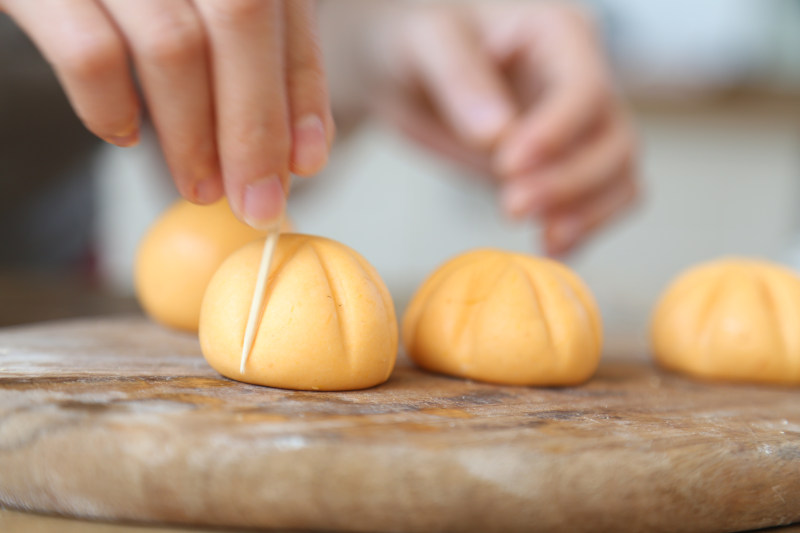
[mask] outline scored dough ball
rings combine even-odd
[[[724,259],[700,265],[683,273],[668,287],[657,306],[652,319],[651,329],[653,348],[657,361],[666,368],[705,378],[740,381],[800,384],[800,278],[789,269],[764,261],[741,259]]]
[[[412,300],[403,319],[403,343],[410,357],[423,368],[441,373],[495,383],[518,385],[572,385],[586,381],[595,372],[601,354],[602,328],[598,310],[591,294],[578,277],[566,267],[555,261],[496,250],[484,249],[466,253],[447,262],[425,281]]]
[[[265,236],[265,232],[254,229],[239,221],[232,213],[226,199],[207,206],[199,206],[180,199],[163,214],[150,228],[139,245],[135,267],[135,286],[138,299],[145,312],[153,319],[170,327],[196,332],[198,327],[200,307],[205,289],[214,273],[227,256],[247,243]]]
[[[375,269],[357,253],[345,245],[325,238],[287,233],[279,238],[265,290],[265,303],[252,350],[248,358],[244,375],[239,372],[244,335],[262,253],[263,240],[249,244],[229,257],[214,275],[203,300],[199,332],[202,351],[209,364],[223,376],[250,383],[295,390],[349,390],[367,388],[384,382],[389,378],[395,363],[398,344],[398,329],[391,296]]]

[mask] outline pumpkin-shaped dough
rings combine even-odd
[[[154,222],[139,245],[135,267],[135,285],[139,303],[150,317],[166,326],[196,332],[198,327],[200,307],[205,290],[214,273],[227,256],[247,243],[265,236],[263,231],[253,229],[236,218],[226,200],[223,199],[209,206],[199,206],[180,199]]]
[[[724,259],[700,265],[683,273],[666,290],[654,312],[651,329],[653,348],[657,361],[666,368],[700,377],[724,380],[795,384],[800,383],[800,278],[789,269],[764,261],[741,259]]]
[[[565,266],[552,260],[490,249],[481,249],[458,256],[442,266],[424,282],[410,303],[403,320],[403,343],[410,357],[420,366],[431,371],[500,384],[529,385],[572,385],[586,381],[595,372],[601,354],[602,328],[598,310],[591,294],[578,277]]]
[[[249,383],[296,390],[347,390],[367,388],[385,382],[392,372],[398,348],[398,328],[391,296],[375,269],[357,253],[345,245],[325,238],[295,234],[283,234],[278,241],[266,286],[263,312],[244,373],[240,373],[241,349],[263,247],[263,240],[255,241],[230,256],[213,276],[203,300],[199,333],[202,351],[209,364],[224,376]]]

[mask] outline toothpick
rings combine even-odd
[[[256,332],[262,313],[262,307],[264,300],[266,283],[274,252],[280,233],[280,228],[281,224],[279,223],[272,228],[266,237],[259,268],[257,280],[252,300],[247,323],[242,350],[240,369],[240,373],[244,375],[246,363],[253,346]]]

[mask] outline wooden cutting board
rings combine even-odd
[[[220,377],[204,363],[195,337],[168,331],[139,317],[57,323],[0,330],[0,505],[41,512],[123,521],[355,531],[734,531],[800,521],[800,393],[797,389],[702,383],[659,371],[642,358],[608,353],[595,378],[584,387],[547,389],[495,386],[424,374],[402,359],[389,383],[370,390],[345,393],[292,392],[246,385]]]

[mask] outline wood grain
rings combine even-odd
[[[595,379],[583,387],[552,389],[502,387],[440,377],[417,371],[403,359],[388,384],[365,391],[342,393],[293,392],[245,385],[220,377],[203,362],[195,337],[170,332],[139,318],[69,322],[0,330],[0,504],[18,509],[103,519],[180,524],[355,531],[733,531],[800,522],[800,412],[797,389],[701,383],[655,370],[641,358],[609,354]]]

